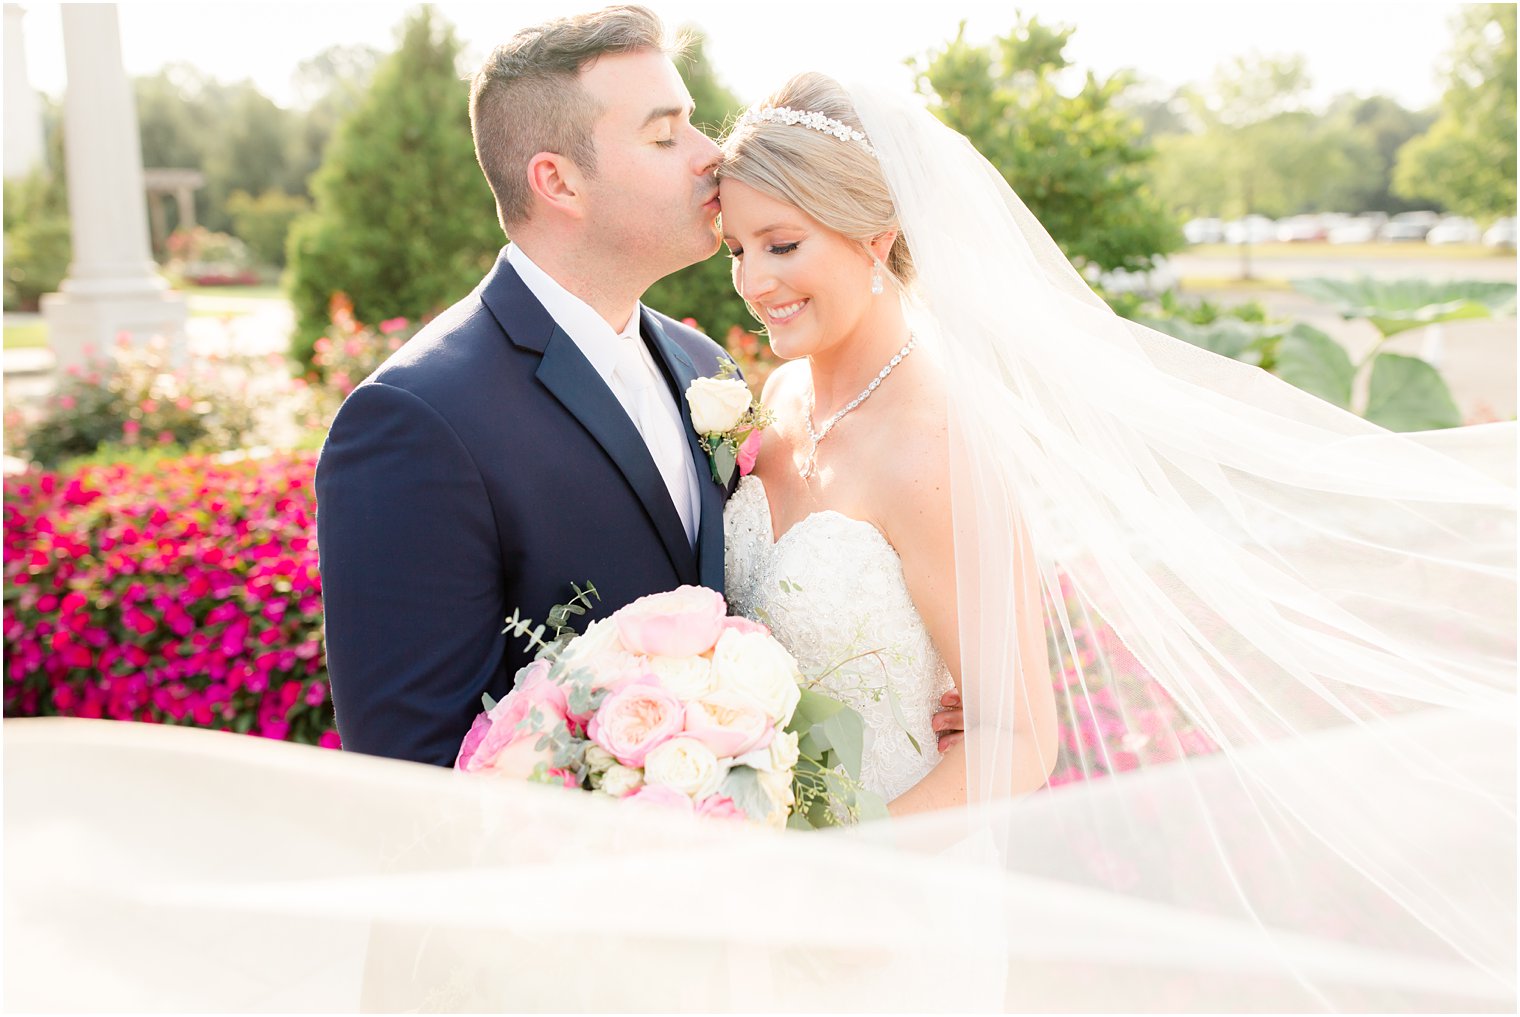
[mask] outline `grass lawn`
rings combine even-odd
[[[1248,290],[1262,292],[1292,292],[1292,284],[1288,279],[1269,277],[1254,277],[1250,279],[1222,276],[1183,276],[1178,281],[1178,289],[1185,293],[1195,293],[1226,289],[1234,291]]]
[[[1332,244],[1325,242],[1306,242],[1302,243],[1269,243],[1250,246],[1251,258],[1357,258],[1399,260],[1425,260],[1516,259],[1515,251],[1476,245],[1457,244],[1437,245],[1413,243]],[[1240,257],[1240,246],[1233,244],[1205,244],[1185,248],[1175,253],[1205,257]]]
[[[45,322],[38,322],[16,325],[8,324],[4,325],[4,349],[44,347],[47,343],[47,330]]]

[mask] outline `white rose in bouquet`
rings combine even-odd
[[[778,732],[768,745],[751,751],[734,759],[734,765],[746,765],[758,771],[770,773],[784,773],[788,775],[788,779],[799,758],[798,735],[795,731]]]
[[[617,763],[614,756],[598,745],[592,743],[587,745],[585,752],[584,760],[590,774],[594,777],[604,773]]]
[[[719,638],[713,654],[712,665],[718,688],[742,693],[752,698],[780,725],[789,722],[800,698],[798,683],[799,672],[794,657],[777,641],[765,632],[745,632],[730,628]]]
[[[682,701],[687,702],[699,699],[713,691],[715,680],[710,661],[704,657],[676,657],[654,656],[647,659],[647,667],[659,680],[664,687]]]
[[[757,771],[759,784],[771,806],[771,810],[765,820],[766,824],[773,827],[784,826],[791,807],[795,801],[792,782],[792,774],[788,771],[779,772]]]
[[[667,787],[685,794],[699,801],[716,792],[729,770],[708,747],[696,739],[685,737],[674,737],[650,751],[644,762],[644,779],[647,785]]]
[[[600,777],[600,790],[609,795],[620,798],[633,792],[644,784],[644,777],[640,770],[614,763]]]
[[[736,378],[697,378],[687,388],[686,397],[691,410],[693,426],[698,433],[703,435],[727,432],[737,425],[751,406],[753,397],[747,385]]]

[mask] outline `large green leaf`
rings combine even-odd
[[[1370,381],[1368,408],[1365,415],[1368,420],[1394,431],[1416,431],[1454,427],[1461,424],[1461,416],[1449,390],[1437,371],[1428,363],[1418,358],[1386,353],[1375,358]]]
[[[1350,280],[1319,278],[1295,279],[1292,286],[1299,292],[1330,304],[1346,319],[1365,318],[1386,338],[1401,332],[1444,321],[1475,318],[1514,316],[1516,308],[1516,287],[1514,283],[1481,281],[1434,281],[1422,279],[1382,280],[1364,277]]]
[[[1222,318],[1206,325],[1196,324],[1181,318],[1165,318],[1139,317],[1134,319],[1139,323],[1218,354],[1234,359],[1242,359],[1242,355],[1262,331],[1261,327],[1230,318]]]
[[[1284,380],[1343,408],[1349,408],[1355,367],[1346,351],[1325,333],[1301,323],[1295,325],[1282,337],[1277,349],[1276,374]]]

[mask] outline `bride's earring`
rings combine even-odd
[[[883,268],[882,262],[873,255],[872,257],[873,265],[871,277],[870,290],[873,296],[882,294],[884,291]]]

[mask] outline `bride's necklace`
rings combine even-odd
[[[890,360],[861,393],[829,419],[820,430],[815,431],[813,425],[814,399],[813,392],[809,391],[804,422],[810,442],[810,449],[800,474],[805,481],[817,473],[816,457],[818,446],[840,420],[865,401],[909,354],[916,347],[916,336],[910,333],[909,341]]]

